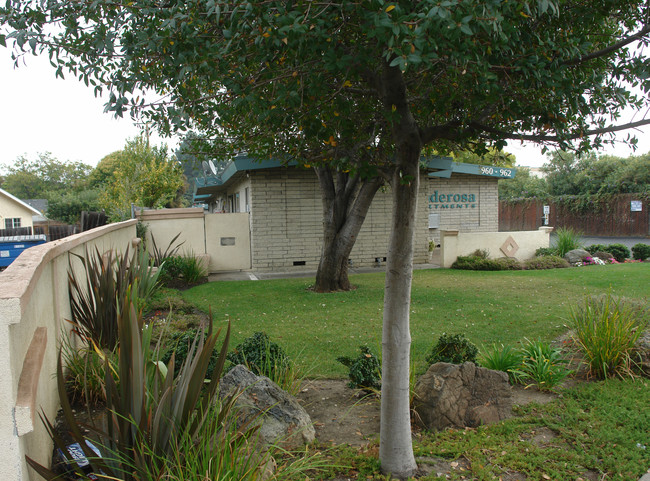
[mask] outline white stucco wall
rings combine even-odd
[[[442,232],[441,253],[441,266],[447,268],[451,266],[458,256],[466,256],[478,249],[487,250],[490,258],[513,257],[519,260],[526,260],[534,257],[535,251],[541,247],[549,247],[550,233],[553,229],[549,227],[541,227],[536,231],[498,232],[463,232],[452,230],[446,230]],[[501,249],[510,238],[516,247],[516,252]]]
[[[55,241],[26,249],[0,276],[0,453],[0,475],[3,479],[20,481],[41,479],[26,465],[25,454],[45,465],[49,465],[52,451],[52,443],[36,411],[42,411],[50,419],[54,420],[59,404],[55,375],[57,362],[58,339],[68,324],[64,321],[71,317],[68,297],[67,276],[69,261],[76,270],[81,263],[70,254],[83,255],[85,248],[92,249],[96,247],[102,252],[113,249],[123,252],[132,242],[135,237],[135,219],[116,224],[111,224]],[[35,353],[42,350],[44,358],[38,376],[33,375],[29,363]],[[46,334],[46,340],[37,342],[34,351],[29,351],[32,340],[37,332]],[[19,386],[28,388],[28,395],[18,403]],[[32,388],[36,396],[30,395]]]

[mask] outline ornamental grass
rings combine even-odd
[[[616,298],[609,293],[602,296],[590,296],[586,298],[583,305],[571,310],[570,319],[574,333],[574,339],[583,355],[591,376],[602,378],[613,376],[633,375],[635,345],[647,323],[647,310],[628,301]]]

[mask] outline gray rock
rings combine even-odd
[[[237,365],[222,378],[219,387],[221,398],[229,397],[234,393],[241,391],[235,402],[235,406],[240,409],[240,416],[239,423],[257,422],[261,423],[260,434],[262,441],[268,444],[278,444],[288,449],[293,449],[304,445],[313,442],[315,438],[315,430],[310,417],[305,410],[294,397],[284,391],[267,377],[256,375],[242,365]]]
[[[461,365],[445,363],[436,363],[417,381],[415,389],[414,407],[416,423],[428,430],[441,430],[448,427],[458,428],[470,427],[497,422],[512,416],[512,393],[507,373],[478,367],[473,363],[467,362]]]
[[[572,264],[578,262],[582,261],[586,257],[591,257],[591,254],[587,251],[583,249],[575,249],[566,253],[564,257],[565,260]]]

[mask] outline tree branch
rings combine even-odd
[[[590,60],[604,56],[624,47],[629,44],[642,39],[646,34],[650,33],[650,26],[647,25],[638,32],[623,39],[609,46],[602,49],[583,56],[562,62],[563,65],[574,66]]]
[[[499,130],[477,123],[469,123],[469,129],[475,131],[481,131],[500,135],[502,138],[540,142],[559,142],[567,140],[573,140],[582,137],[616,132],[639,127],[646,125],[650,125],[650,118],[625,124],[589,130],[582,132],[573,134],[566,136],[531,134],[520,134]],[[440,138],[450,139],[450,137],[442,137]]]

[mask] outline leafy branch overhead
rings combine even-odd
[[[205,133],[225,149],[244,148],[271,155],[280,152],[297,157],[308,151],[316,160],[349,159],[360,152],[379,150],[398,141],[388,128],[398,118],[413,117],[422,144],[450,150],[477,141],[501,146],[510,139],[544,141],[567,147],[572,140],[580,147],[599,146],[617,127],[623,107],[643,108],[647,98],[632,86],[647,92],[649,65],[642,50],[648,40],[648,7],[643,0],[597,0],[590,2],[541,0],[525,1],[428,0],[420,2],[294,2],[168,1],[163,8],[154,0],[136,0],[132,2],[47,2],[45,8],[28,2],[11,1],[0,12],[7,40],[14,40],[16,59],[24,52],[48,50],[59,76],[70,72],[100,91],[106,87],[111,93],[107,109],[121,115],[126,112],[155,122],[166,132],[191,129]],[[154,102],[144,101],[144,90],[158,94]],[[650,120],[640,119],[634,125],[647,124]]]

